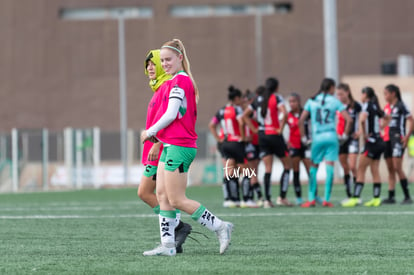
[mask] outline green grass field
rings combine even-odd
[[[345,209],[338,206],[329,209],[318,207],[311,209],[292,208],[254,209],[222,209],[221,187],[217,186],[188,187],[188,196],[201,202],[218,216],[234,223],[235,229],[229,251],[224,255],[218,255],[219,246],[215,235],[192,221],[188,215],[183,214],[183,221],[190,223],[194,229],[208,235],[209,239],[193,234],[201,244],[189,239],[184,245],[184,253],[173,257],[143,257],[142,251],[154,248],[159,240],[158,219],[149,208],[136,197],[136,189],[98,190],[0,195],[0,274],[414,274],[414,206],[382,206],[378,208],[367,208],[362,206],[352,209]],[[338,205],[343,196],[343,186],[335,185],[332,201]],[[363,193],[364,199],[371,199],[372,185],[367,185]],[[278,186],[273,186],[273,195],[278,194]],[[293,198],[293,192],[290,188],[289,198]],[[384,184],[383,195],[387,191]]]

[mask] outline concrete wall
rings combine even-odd
[[[348,83],[352,90],[353,95],[356,100],[360,101],[361,96],[361,92],[364,87],[368,86],[372,87],[375,91],[382,107],[386,104],[384,97],[384,88],[389,84],[394,84],[399,86],[403,99],[410,111],[413,112],[414,100],[414,76],[412,77],[385,76],[380,75],[368,75],[364,76],[345,76],[342,78],[343,82]]]
[[[187,48],[193,71],[201,92],[198,127],[205,128],[211,116],[226,100],[227,88],[231,83],[242,89],[253,89],[257,86],[256,71],[254,16],[242,16],[206,18],[172,18],[169,13],[170,6],[180,4],[223,4],[220,0],[206,1],[171,0],[1,0],[0,8],[0,130],[7,131],[14,127],[62,129],[67,126],[76,127],[88,127],[97,126],[105,130],[119,129],[117,22],[113,21],[65,21],[58,17],[62,8],[129,6],[152,6],[154,10],[153,18],[131,20],[126,23],[126,35],[128,99],[128,127],[139,130],[144,125],[147,102],[151,96],[143,70],[143,60],[148,50],[160,47],[162,43],[174,37],[182,38]],[[382,60],[396,59],[400,53],[414,55],[414,22],[410,14],[414,9],[414,0],[338,0],[338,18],[340,75],[379,74]],[[281,93],[286,95],[292,91],[301,92],[305,98],[316,91],[324,75],[323,47],[322,0],[292,0],[293,10],[287,14],[276,14],[263,17],[263,71],[262,80],[269,76],[277,76],[281,82]],[[227,0],[225,4],[236,3],[264,3],[259,0]]]

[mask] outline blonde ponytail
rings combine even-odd
[[[165,43],[162,47],[170,48],[170,49],[174,50],[178,53],[176,54],[181,54],[183,55],[183,59],[182,64],[184,71],[187,73],[191,80],[193,84],[195,92],[196,100],[197,104],[199,101],[199,91],[197,85],[191,72],[189,60],[187,56],[185,48],[181,40],[177,39],[173,39],[172,41],[169,41]]]

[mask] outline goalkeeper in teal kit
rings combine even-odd
[[[346,107],[333,95],[335,91],[335,81],[326,77],[322,82],[320,90],[315,96],[307,101],[304,107],[299,123],[302,139],[302,143],[311,147],[311,158],[312,164],[310,170],[310,176],[308,188],[308,201],[300,206],[307,208],[315,206],[315,197],[317,182],[316,177],[319,165],[324,159],[326,163],[326,170],[325,195],[323,203],[323,207],[334,207],[330,200],[332,187],[334,176],[334,162],[338,160],[339,150],[339,142],[347,140],[352,120],[346,110]],[[346,126],[344,134],[338,137],[336,130],[336,115],[339,111],[346,121]],[[312,137],[310,141],[305,135],[304,122],[310,115],[311,120]]]

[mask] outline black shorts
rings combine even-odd
[[[391,134],[390,132],[390,139],[387,143],[387,149],[386,147],[387,155],[384,157],[387,158],[393,157],[391,158],[402,158],[404,154],[405,148],[404,148],[400,134],[396,133],[397,134]]]
[[[385,144],[381,138],[378,138],[373,142],[366,141],[365,147],[363,153],[365,156],[370,158],[374,160],[378,160],[382,157],[381,156],[385,149]]]
[[[244,143],[240,142],[235,142],[225,141],[222,143],[221,150],[222,148],[223,157],[227,159],[234,159],[238,164],[241,163],[245,163],[245,150]]]
[[[299,149],[295,148],[289,148],[289,156],[293,158],[294,157],[299,157],[303,159],[304,157],[305,159],[305,150],[303,147]]]
[[[359,142],[359,140],[350,138],[350,139],[340,146],[339,152],[340,156],[342,154],[358,154],[360,149]]]
[[[273,154],[280,158],[282,158],[288,156],[288,150],[284,139],[282,135],[266,135],[263,131],[259,131],[259,137],[260,157],[262,158],[265,156],[269,155],[273,155]]]
[[[220,154],[221,157],[224,158],[226,157],[224,155],[222,149],[223,142],[218,142],[217,145],[217,149]]]
[[[392,150],[391,141],[389,140],[385,142],[384,141],[385,146],[384,153],[384,157],[385,159],[392,158]]]
[[[248,161],[258,160],[259,158],[259,151],[260,153],[259,145],[255,145],[251,143],[247,143],[245,147],[245,151],[246,157]]]

